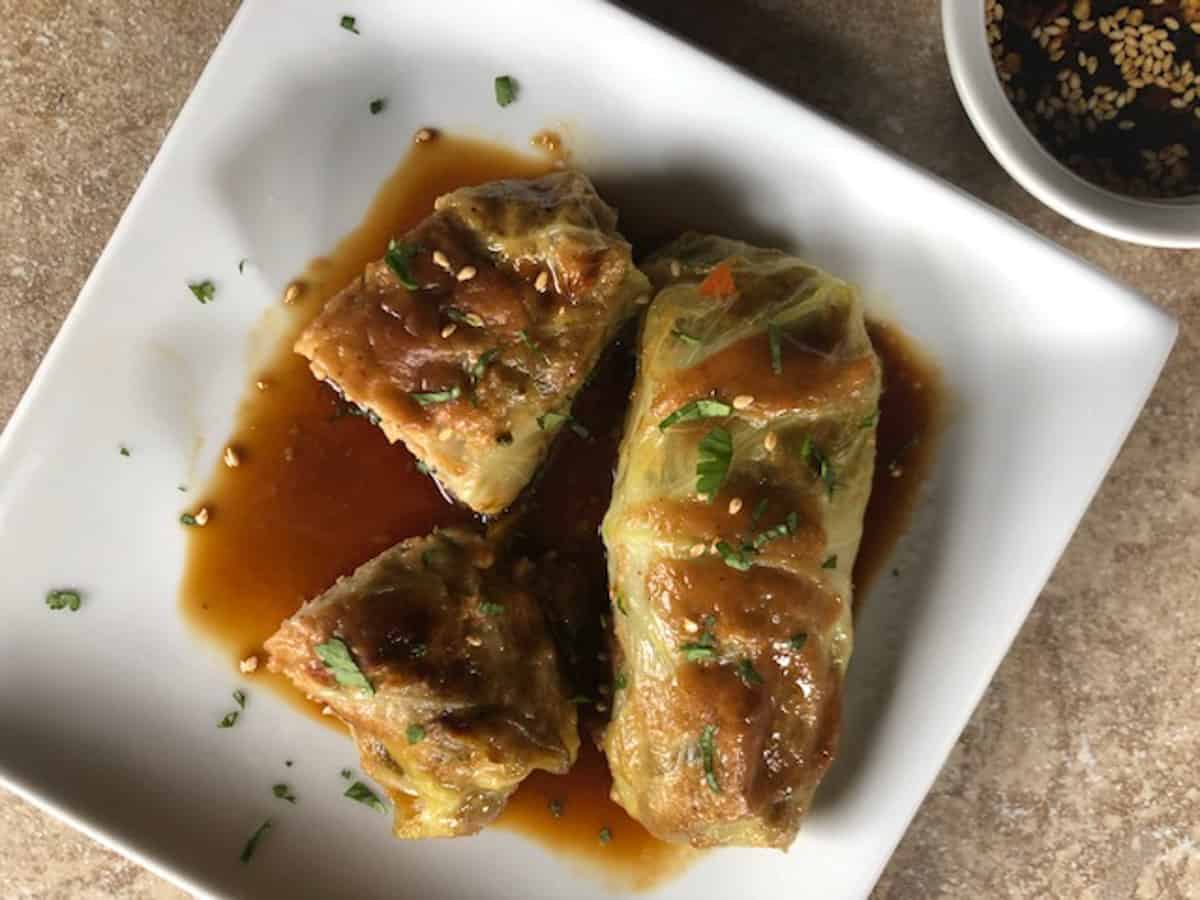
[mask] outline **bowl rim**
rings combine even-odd
[[[1039,200],[1076,223],[1111,237],[1144,245],[1177,248],[1200,248],[1200,197],[1162,200],[1142,199],[1117,194],[1082,179],[1045,150],[1022,121],[1005,94],[996,73],[986,35],[984,0],[942,0],[943,36],[952,79],[966,113],[989,151],[1012,177]]]

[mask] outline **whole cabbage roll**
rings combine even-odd
[[[352,731],[365,771],[381,784],[394,804],[394,831],[402,839],[474,834],[501,812],[509,796],[534,768],[563,773],[573,764],[578,748],[577,720],[538,599],[540,571],[526,559],[498,559],[497,542],[463,529],[446,529],[401,543],[368,562],[303,607],[266,642],[270,669],[287,675],[310,698],[327,705]]]
[[[699,846],[732,845],[786,847],[794,840],[809,802],[836,749],[843,678],[852,648],[851,577],[872,479],[881,367],[868,338],[858,297],[849,285],[788,255],[717,237],[687,234],[656,254],[645,266],[658,291],[642,331],[639,366],[610,508],[603,523],[617,645],[613,717],[604,740],[618,802],[659,838]]]
[[[437,199],[436,211],[330,301],[295,344],[317,378],[328,382],[381,426],[390,441],[403,441],[452,495],[479,513],[496,514],[506,509],[534,475],[558,429],[568,422],[571,404],[611,339],[649,293],[649,281],[633,264],[629,245],[616,230],[616,213],[597,194],[584,174],[564,172],[533,180],[500,181],[458,190]]]

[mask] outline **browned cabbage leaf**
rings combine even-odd
[[[500,181],[458,190],[437,199],[436,212],[406,236],[396,249],[335,296],[301,336],[294,349],[309,359],[311,370],[372,416],[392,441],[403,441],[449,492],[476,511],[491,515],[505,510],[530,480],[603,350],[649,292],[649,281],[633,264],[629,245],[616,230],[616,215],[581,173],[563,172],[537,179]]]
[[[538,600],[540,572],[526,560],[497,559],[496,543],[463,529],[444,529],[429,536],[405,541],[365,564],[290,617],[266,643],[270,670],[283,672],[310,698],[327,705],[353,732],[364,770],[384,787],[394,806],[394,832],[402,839],[473,834],[496,817],[520,782],[534,769],[566,772],[579,749],[576,718]]]
[[[618,649],[614,716],[604,739],[617,800],[660,839],[703,845],[789,846],[812,796],[836,749],[842,682],[852,647],[851,576],[872,478],[881,370],[866,333],[859,300],[850,286],[790,256],[725,239],[687,234],[657,254],[645,267],[659,291],[649,310],[611,507],[601,529],[607,549]]]

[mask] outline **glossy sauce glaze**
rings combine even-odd
[[[383,434],[310,375],[305,361],[290,350],[296,337],[327,300],[385,251],[388,239],[413,227],[432,210],[434,198],[458,187],[506,177],[535,177],[552,169],[551,159],[518,155],[488,144],[441,136],[416,145],[378,193],[362,223],[327,256],[314,260],[297,282],[277,350],[250,378],[229,443],[238,465],[218,464],[190,511],[209,510],[207,525],[191,528],[181,594],[182,612],[197,629],[229,650],[232,662],[261,655],[261,643],[306,600],[394,543],[441,526],[472,521],[471,513],[448,502],[403,446],[389,444]],[[645,888],[678,871],[695,851],[657,841],[608,798],[611,782],[603,757],[590,741],[606,719],[609,675],[605,563],[597,528],[608,504],[617,449],[634,369],[634,332],[630,328],[607,355],[574,406],[578,429],[563,429],[547,465],[520,502],[525,512],[520,539],[531,552],[553,550],[583,573],[592,588],[549,611],[560,643],[569,646],[569,666],[577,692],[589,699],[583,710],[584,739],[579,761],[568,776],[535,773],[522,786],[497,824],[531,836],[548,847],[596,865],[624,887]],[[942,398],[936,369],[895,328],[873,322],[870,334],[884,362],[885,384],[879,427],[879,455],[862,548],[854,573],[859,592],[874,578],[906,524],[932,460]],[[270,685],[324,723],[335,725],[280,677],[268,674],[260,663],[252,680]]]

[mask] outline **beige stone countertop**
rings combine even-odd
[[[630,4],[718,54],[976,195],[1145,293],[1182,322],[1179,340],[1145,411],[1031,615],[881,879],[875,898],[1200,898],[1200,299],[1200,253],[1144,249],[1096,236],[1064,220],[1020,189],[987,154],[960,107],[948,74],[935,0],[732,0],[724,3],[636,0]],[[8,418],[236,7],[232,0],[0,0],[0,360],[0,425]],[[181,891],[0,790],[0,898],[176,898]]]

